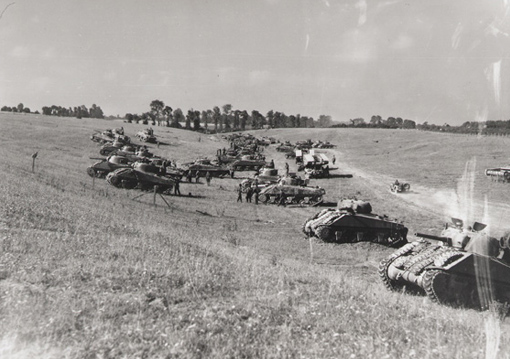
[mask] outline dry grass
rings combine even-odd
[[[492,352],[486,349],[486,324],[501,328],[500,358],[508,357],[508,327],[505,321],[491,321],[493,314],[437,306],[425,298],[399,293],[388,293],[378,279],[376,265],[392,250],[369,243],[339,246],[312,242],[313,258],[308,243],[300,232],[301,223],[317,209],[235,204],[235,179],[213,180],[211,188],[201,184],[182,184],[181,193],[192,193],[194,198],[167,196],[171,209],[160,200],[153,207],[151,194],[132,201],[137,192],[118,190],[99,180],[93,182],[84,172],[99,150],[88,138],[94,128],[118,127],[122,124],[102,121],[0,114],[0,128],[3,134],[0,166],[3,176],[0,186],[0,335],[0,356],[8,358],[36,357],[53,358],[135,358],[284,357],[449,358],[484,357]],[[353,178],[316,182],[327,188],[329,200],[348,195],[371,199],[375,210],[412,222],[440,224],[441,216],[409,206]],[[164,128],[154,128],[166,144],[152,150],[181,162],[203,155],[212,155],[226,143],[190,132]],[[372,156],[359,150],[344,132],[326,134],[318,130],[311,133],[275,131],[276,135],[300,138],[320,138],[341,144],[346,158],[367,169],[379,162]],[[358,142],[371,140],[375,134],[352,131]],[[31,173],[31,154],[39,150],[35,175]],[[128,134],[134,134],[141,126],[123,123]],[[269,152],[281,168],[284,163],[281,155]],[[372,170],[392,177],[381,165]],[[396,141],[405,141],[405,136],[395,131]],[[401,176],[414,180],[409,169]]]

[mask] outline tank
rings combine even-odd
[[[490,168],[485,170],[485,175],[498,180],[502,180],[506,182],[510,182],[510,166],[505,166],[507,167]]]
[[[208,171],[212,177],[218,177],[229,176],[230,172],[229,168],[222,166],[216,165],[208,160],[197,160],[196,162],[192,163],[183,164],[183,176],[191,175],[195,178],[198,173],[199,177],[204,177]]]
[[[152,128],[148,128],[138,132],[136,135],[141,141],[145,142],[149,142],[156,143],[157,141],[157,139]]]
[[[453,227],[448,226],[442,231],[440,236],[418,233],[419,240],[409,243],[381,262],[379,268],[379,274],[385,286],[391,290],[399,290],[405,288],[413,292],[427,295],[433,302],[454,306],[458,306],[481,309],[487,309],[492,301],[510,302],[510,267],[509,259],[510,255],[508,235],[499,240],[490,236],[483,231],[485,225],[477,222],[471,227],[463,228],[461,220],[453,219]]]
[[[272,204],[280,202],[282,195],[286,204],[295,204],[314,205],[322,202],[325,191],[323,188],[317,187],[308,187],[284,184],[281,183],[268,186],[261,191],[258,198],[263,203],[268,203]]]
[[[108,129],[103,131],[99,131],[91,135],[91,140],[102,144],[109,142],[113,142],[115,138],[115,136],[111,129]]]
[[[176,180],[169,176],[163,175],[159,175],[159,168],[155,165],[144,163],[137,163],[131,168],[121,168],[109,173],[106,177],[106,181],[111,185],[118,188],[131,189],[138,188],[144,190],[154,190],[154,186],[158,186],[157,191],[160,193],[169,193],[175,185]]]
[[[255,159],[243,158],[242,158],[235,161],[230,164],[230,168],[235,171],[243,171],[245,170],[250,171],[254,170],[257,171],[266,165],[265,161],[261,159],[253,160]]]
[[[351,201],[346,204],[344,200],[344,205],[334,208],[324,209],[306,221],[303,226],[303,232],[310,237],[316,237],[324,242],[345,243],[351,243],[363,241],[368,241],[398,248],[408,243],[407,238],[408,229],[402,224],[385,216],[376,215],[371,213],[372,209],[370,203],[362,201]]]
[[[123,156],[112,155],[107,158],[100,161],[87,168],[87,173],[92,177],[105,177],[109,173],[117,169],[122,168],[128,168],[132,162],[127,158]]]

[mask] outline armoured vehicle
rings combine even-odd
[[[152,128],[148,128],[141,131],[137,132],[135,136],[139,138],[141,141],[145,142],[149,142],[156,143],[157,141],[156,137]]]
[[[259,197],[259,202],[272,204],[281,202],[283,196],[284,203],[289,204],[296,203],[310,205],[314,205],[322,202],[325,191],[323,188],[317,187],[306,187],[280,183],[278,184],[271,185],[261,190]]]
[[[404,183],[396,181],[396,182],[390,185],[390,191],[394,193],[399,193],[409,191],[411,187],[409,183]]]
[[[291,145],[290,142],[286,142],[283,144],[281,144],[275,148],[279,152],[284,152],[288,153],[289,152],[293,152],[295,147],[296,146]]]
[[[510,166],[506,166],[508,167],[502,167],[486,169],[485,171],[485,175],[488,176],[499,179],[497,180],[502,180],[506,182],[510,182]]]
[[[135,154],[136,150],[137,149],[133,146],[128,144],[128,145],[124,144],[123,142],[115,141],[111,143],[107,143],[102,146],[99,152],[102,156],[107,156],[115,152],[119,152],[123,155],[127,153],[131,154]]]
[[[87,168],[87,173],[92,177],[105,177],[109,173],[117,169],[122,168],[128,168],[133,163],[129,159],[123,156],[111,155],[111,156],[93,164],[93,165]]]
[[[109,173],[106,177],[106,181],[110,184],[118,188],[132,189],[137,188],[144,190],[153,190],[155,186],[158,186],[158,192],[162,193],[166,193],[170,192],[177,181],[169,176],[159,174],[160,169],[155,165],[144,163],[135,163],[132,168],[121,168]]]
[[[392,247],[401,247],[407,243],[407,234],[408,230],[403,224],[399,223],[395,220],[391,220],[386,216],[381,216],[371,213],[372,209],[368,202],[358,201],[347,201],[344,205],[334,208],[324,209],[306,221],[303,226],[303,231],[307,236],[316,237],[325,242],[348,243],[366,241],[383,244]]]
[[[200,177],[204,177],[208,171],[212,177],[221,177],[226,176],[230,174],[229,168],[219,165],[207,159],[201,159],[194,162],[182,164],[183,170],[183,175],[185,176],[190,175],[194,177],[198,176]]]
[[[230,164],[230,168],[235,171],[257,171],[266,165],[266,164],[265,160],[261,159],[250,159],[253,157],[249,156],[243,156],[239,159],[234,161]]]
[[[115,138],[115,136],[111,129],[108,129],[103,131],[99,131],[91,135],[91,140],[95,142],[102,143],[113,142]]]
[[[452,219],[454,226],[445,228],[439,236],[416,233],[420,240],[409,243],[381,262],[379,268],[379,274],[386,287],[391,290],[397,290],[405,287],[417,293],[423,293],[435,302],[456,306],[462,306],[481,309],[486,309],[491,301],[510,302],[510,268],[509,261],[510,253],[508,235],[498,240],[483,232],[485,225],[477,222],[472,227],[464,228],[461,220]],[[436,241],[431,242],[426,239]]]

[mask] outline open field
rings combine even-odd
[[[39,358],[224,358],[279,357],[334,358],[506,358],[510,357],[510,329],[506,320],[500,320],[495,312],[482,312],[438,306],[423,297],[386,291],[377,274],[378,263],[393,250],[370,243],[336,245],[304,240],[301,224],[319,209],[283,207],[235,203],[237,179],[214,179],[210,188],[203,183],[181,184],[181,192],[194,197],[166,196],[170,208],[158,197],[156,207],[150,194],[133,201],[138,192],[115,189],[102,180],[92,181],[85,170],[99,155],[97,145],[88,139],[93,131],[122,126],[130,137],[145,126],[118,122],[1,113],[0,118],[1,141],[0,228],[0,358]],[[437,233],[449,215],[464,215],[473,220],[487,219],[496,234],[506,229],[510,184],[492,182],[482,174],[485,167],[508,164],[504,151],[510,140],[502,137],[482,138],[407,131],[335,129],[288,129],[257,132],[263,135],[294,141],[310,138],[330,141],[339,147],[324,152],[336,155],[338,168],[332,174],[353,174],[353,178],[311,180],[326,190],[326,201],[353,196],[371,201],[374,212],[402,220],[412,233],[417,231]],[[219,137],[162,127],[153,127],[162,144],[151,151],[181,163],[203,156],[214,157],[216,150],[229,145]],[[411,183],[412,193],[394,196],[387,188],[395,178]],[[271,147],[266,150],[267,160],[274,158],[278,168],[284,169],[285,158]],[[32,154],[38,150],[35,173],[31,173]],[[465,188],[474,188],[474,195],[465,200]],[[486,196],[489,215],[481,211]],[[471,204],[469,212],[460,205]],[[292,172],[296,166],[288,159]],[[464,172],[467,166],[476,172]]]

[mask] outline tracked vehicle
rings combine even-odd
[[[509,236],[502,237],[499,241],[483,232],[485,225],[476,222],[473,227],[463,228],[461,220],[453,219],[454,226],[445,228],[440,236],[416,233],[421,239],[406,245],[381,262],[379,268],[379,274],[386,287],[391,290],[398,290],[404,287],[415,292],[425,294],[434,302],[455,306],[459,306],[482,309],[486,309],[492,301],[510,302],[510,263]]]
[[[175,185],[176,180],[170,176],[162,175],[158,174],[160,170],[157,166],[145,163],[135,163],[132,168],[121,168],[109,173],[106,177],[106,181],[111,185],[118,188],[131,189],[137,188],[144,190],[153,190],[156,185],[159,193],[169,193]]]
[[[93,164],[93,165],[87,168],[87,173],[92,177],[105,177],[109,173],[120,168],[128,168],[133,163],[129,159],[123,156],[111,155],[111,156]]]
[[[394,220],[390,220],[387,216],[381,216],[371,213],[372,209],[368,202],[358,201],[343,201],[343,205],[341,205],[337,208],[324,209],[306,221],[303,226],[303,232],[310,237],[316,237],[325,242],[346,243],[351,243],[363,241],[367,241],[381,244],[393,247],[401,247],[407,243],[407,235],[408,229],[402,224]]]
[[[310,187],[291,185],[281,183],[277,184],[271,185],[261,190],[258,199],[263,203],[273,204],[279,203],[283,195],[284,204],[292,204],[315,205],[323,201],[323,196],[325,193],[325,189],[318,187]]]

